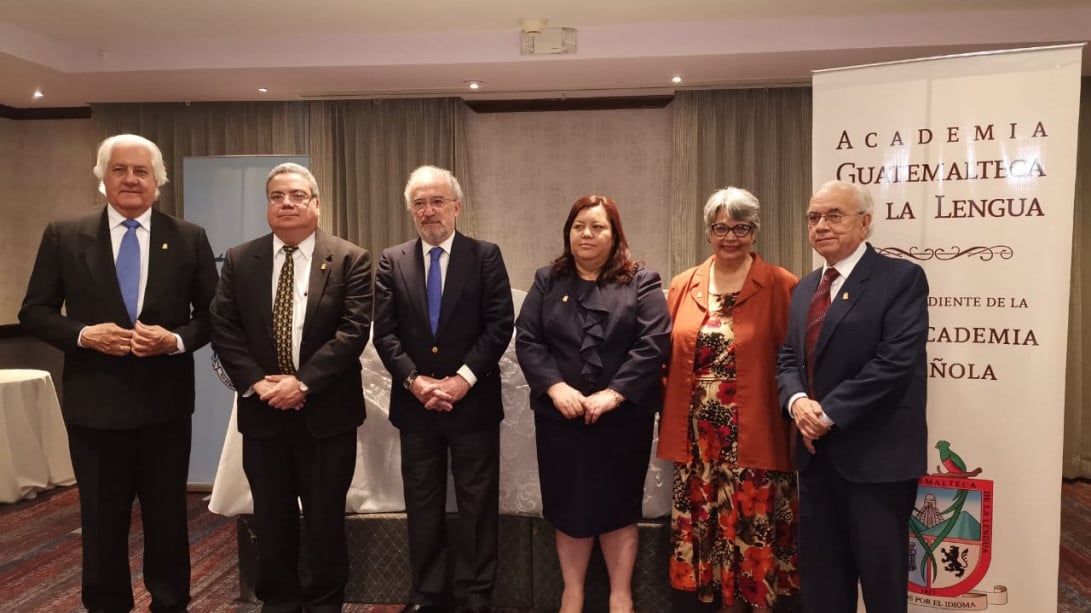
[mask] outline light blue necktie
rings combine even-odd
[[[121,223],[128,229],[121,240],[116,262],[116,273],[124,303],[133,324],[137,321],[137,311],[141,270],[140,251],[136,230],[141,225],[137,220],[127,219]]]
[[[432,248],[429,252],[430,258],[430,266],[427,278],[427,294],[429,318],[433,335],[437,333],[442,295],[442,273],[440,267],[440,257],[443,253],[443,249],[437,246]]]

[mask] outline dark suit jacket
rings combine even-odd
[[[642,268],[629,284],[608,283],[587,288],[573,275],[554,276],[549,266],[536,271],[534,283],[520,311],[516,345],[519,362],[530,387],[531,406],[541,417],[565,420],[546,393],[553,384],[563,381],[586,395],[610,387],[626,398],[621,407],[602,416],[600,424],[645,416],[662,408],[662,367],[669,355],[671,322],[659,274]],[[587,310],[589,319],[601,319],[601,325],[586,331],[578,315],[580,303]],[[587,379],[585,367],[590,359],[602,363],[591,381]]]
[[[916,479],[926,471],[927,433],[925,404],[927,387],[926,358],[928,284],[922,269],[913,263],[880,255],[870,246],[833,299],[822,326],[816,346],[814,370],[814,397],[837,426],[816,442],[818,453],[826,453],[841,475],[849,481],[871,483]],[[782,409],[794,393],[808,393],[804,345],[807,311],[822,274],[821,268],[804,277],[793,291],[787,341],[778,354],[777,377],[779,396]],[[796,451],[797,466],[803,471],[811,456],[800,441]]]
[[[470,238],[456,232],[449,256],[437,333],[433,338],[428,317],[426,286],[421,240],[417,239],[384,250],[377,273],[374,343],[382,362],[391,374],[390,419],[397,428],[410,432],[427,433],[439,432],[456,434],[486,430],[503,419],[500,373],[497,365],[511,339],[514,317],[510,283],[500,250],[495,244]],[[402,384],[412,371],[436,378],[452,377],[463,364],[468,365],[478,381],[450,412],[428,411]]]
[[[45,229],[19,317],[25,332],[65,351],[63,415],[67,424],[102,429],[128,429],[170,421],[193,414],[194,406],[194,367],[192,353],[209,342],[209,305],[216,286],[215,262],[205,231],[201,227],[153,210],[151,219],[148,270],[143,306],[138,318],[145,324],[160,326],[181,336],[186,353],[151,357],[111,356],[77,346],[79,333],[83,326],[111,322],[125,329],[133,327],[123,301],[116,275],[106,210],[52,223]]]
[[[319,438],[354,429],[364,421],[365,413],[360,357],[369,336],[372,302],[370,256],[367,250],[317,229],[311,265],[306,309],[296,377],[310,388],[302,410],[309,435]],[[212,344],[240,396],[238,400],[238,430],[246,437],[270,437],[292,427],[291,412],[273,409],[255,394],[243,396],[244,392],[266,375],[279,373],[272,333],[273,235],[269,234],[230,249],[226,255],[217,292],[212,304]]]

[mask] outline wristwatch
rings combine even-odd
[[[403,382],[403,387],[407,390],[411,390],[412,385],[415,380],[419,374],[417,370],[412,370]]]

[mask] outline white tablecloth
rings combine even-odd
[[[389,421],[389,401],[390,375],[383,366],[370,341],[361,357],[367,418],[357,432],[357,452],[355,473],[346,499],[346,511],[354,513],[401,512],[405,509],[400,472],[400,444],[397,430]],[[505,418],[501,424],[500,513],[540,516],[542,508],[534,436],[534,415],[529,405],[528,387],[516,360],[513,340],[500,362]],[[248,484],[242,469],[242,438],[236,428],[236,408],[233,408],[209,504],[210,511],[229,516],[252,513],[252,501]],[[644,514],[646,518],[662,517],[670,512],[673,463],[655,459],[655,438],[645,483]],[[449,477],[447,502],[449,511],[456,511],[452,482]],[[513,290],[516,312],[520,309],[525,292]]]
[[[14,502],[23,498],[33,498],[37,492],[58,485],[72,485],[75,480],[68,449],[67,436],[51,376],[48,371],[25,369],[0,369],[0,440],[3,444],[0,450],[0,502]]]

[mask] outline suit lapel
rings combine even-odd
[[[165,291],[169,281],[165,272],[171,269],[168,263],[172,256],[171,247],[177,247],[174,243],[174,227],[167,216],[157,211],[153,210],[151,218],[148,254],[147,284],[145,288],[142,312],[150,312],[156,299],[168,295]]]
[[[822,275],[822,267],[801,278],[795,290],[802,300],[802,311],[799,318],[790,324],[797,328],[796,332],[801,340],[801,348],[802,346],[802,339],[806,339],[808,312],[809,306],[816,290],[820,279]]]
[[[444,329],[452,316],[461,294],[463,288],[469,280],[474,268],[475,262],[472,261],[472,251],[468,239],[456,232],[452,243],[442,295],[440,315],[437,331]]]
[[[257,316],[261,318],[266,334],[266,338],[273,339],[272,316],[272,311],[274,284],[272,277],[273,271],[272,234],[268,234],[254,244],[254,251],[250,254],[247,262],[238,262],[236,266],[245,266],[251,270],[244,273],[236,273],[236,278],[243,278],[250,279],[249,288],[257,297],[258,311]]]
[[[99,289],[101,297],[108,304],[108,311],[112,320],[121,323],[130,320],[122,297],[117,277],[112,248],[112,242],[107,213],[105,209],[97,219],[91,218],[89,223],[82,228],[80,234],[80,250],[83,255],[93,286]]]
[[[707,309],[708,299],[706,295],[708,284],[708,277],[712,263],[711,258],[703,264],[697,267],[690,279],[686,292],[688,299],[692,301],[703,314]]]
[[[316,231],[315,245],[311,260],[306,307],[306,312],[303,327],[303,335],[306,336],[310,323],[312,322],[325,289],[333,262],[333,256],[325,236],[320,229]]]
[[[867,283],[871,275],[874,258],[874,254],[869,246],[862,257],[841,287],[836,295],[831,296],[832,300],[823,322],[816,345],[815,352],[816,360],[822,354],[825,347],[833,336],[837,327],[846,314],[851,311],[863,296],[867,288]]]
[[[752,257],[751,267],[736,300],[736,306],[740,305],[759,293],[768,283],[769,269],[763,265],[760,258],[757,254],[753,254]]]
[[[413,313],[424,328],[430,330],[427,307],[427,300],[421,239],[406,244],[396,263],[406,294],[409,298]]]

